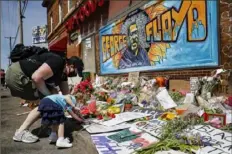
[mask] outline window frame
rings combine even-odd
[[[54,24],[53,19],[53,14],[51,12],[50,17],[50,34],[53,30],[53,22]]]
[[[59,0],[58,10],[59,9],[58,11],[59,15],[59,23],[61,23],[63,19],[62,15],[63,16],[62,12],[63,14],[62,9],[62,0]]]
[[[68,10],[68,12],[70,12],[73,6],[72,5],[72,0],[68,0],[68,6],[67,4]]]

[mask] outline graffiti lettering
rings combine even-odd
[[[103,60],[103,62],[105,62],[113,56],[123,49],[126,45],[125,42],[126,44],[126,36],[124,35],[106,35],[101,37],[102,41]]]
[[[202,1],[182,1],[182,2],[178,11],[175,7],[173,7],[169,9],[165,12],[158,16],[148,23],[146,25],[146,41],[149,42],[175,42],[177,41],[180,30],[183,24],[185,19],[186,19],[187,27],[187,39],[189,42],[198,41],[203,41],[206,39],[207,35],[207,24],[206,5],[206,1],[204,0]]]

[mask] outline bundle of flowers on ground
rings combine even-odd
[[[91,95],[94,91],[94,89],[91,82],[89,81],[91,80],[85,80],[81,82],[75,86],[73,91],[72,94],[78,96],[78,101],[82,104],[86,104],[86,103],[89,99],[90,101]]]

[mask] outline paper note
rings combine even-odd
[[[136,84],[139,80],[139,72],[130,72],[128,76],[128,82],[130,82]]]
[[[162,89],[156,96],[158,100],[161,104],[164,109],[169,109],[177,106],[177,105],[172,99],[168,93],[169,92],[165,89]]]
[[[131,126],[131,124],[124,123],[116,125],[117,126],[110,126],[110,127],[98,124],[92,123],[94,124],[89,125],[85,125],[84,128],[86,128],[86,130],[90,133],[99,133],[110,132],[118,130],[127,129],[125,128],[130,128]]]
[[[124,113],[116,114],[116,117],[110,120],[106,121],[105,121],[94,119],[93,122],[101,124],[107,126],[113,126],[124,122],[129,121],[140,118],[146,117],[152,115],[150,114],[141,113],[135,112],[122,112]]]

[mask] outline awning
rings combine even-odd
[[[64,32],[59,36],[58,36],[53,40],[49,43],[48,48],[49,46],[49,50],[62,51],[62,52],[66,51],[67,47],[67,35],[66,31]]]

